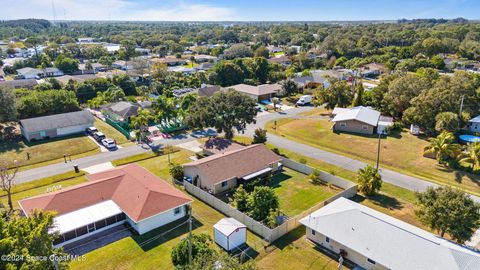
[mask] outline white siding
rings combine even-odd
[[[247,231],[246,233],[246,228],[241,228],[237,231],[231,234],[228,238],[228,246],[230,251],[246,243],[246,237]]]
[[[73,134],[80,133],[84,132],[86,129],[87,128],[93,125],[93,123],[87,123],[89,124],[73,126],[61,128],[58,128],[57,131],[58,136],[64,136]]]
[[[218,231],[219,230],[214,229],[214,240],[217,244],[223,248],[223,249],[228,250],[227,245],[227,236]]]
[[[169,210],[159,214],[140,221],[136,224],[134,221],[127,217],[127,221],[140,235],[162,226],[179,219],[186,215],[185,206],[180,206],[180,212],[177,214],[174,213],[175,208]]]

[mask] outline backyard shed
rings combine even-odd
[[[247,236],[247,230],[245,225],[233,218],[223,218],[214,225],[214,236],[215,242],[227,251],[231,251],[245,244]]]

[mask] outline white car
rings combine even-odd
[[[117,147],[117,146],[114,140],[107,138],[101,141],[103,146],[107,148],[108,149],[116,149]]]

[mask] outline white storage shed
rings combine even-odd
[[[247,229],[245,225],[233,218],[223,218],[213,226],[214,228],[214,236],[215,242],[227,251],[232,251],[236,248],[245,244],[247,236]]]

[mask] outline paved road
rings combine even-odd
[[[97,154],[76,159],[74,159],[70,162],[65,163],[63,162],[49,165],[19,172],[16,177],[16,183],[22,183],[27,182],[41,178],[63,173],[73,170],[73,167],[76,163],[80,169],[126,157],[151,151],[151,148],[145,144],[143,145],[136,145],[123,147],[115,151],[108,152],[104,152]],[[167,139],[159,140],[155,142],[155,147],[161,147],[166,144],[174,145],[189,141],[195,140],[206,135],[216,134],[214,130],[207,130],[204,132],[197,132],[186,135],[180,135]]]
[[[54,164],[21,172],[17,175],[17,183],[28,182],[36,179],[66,172],[73,169],[73,164],[78,164],[80,169],[98,164],[133,155],[151,150],[147,147],[141,147],[136,145],[123,148],[113,152],[106,152],[73,160],[67,164],[63,163]],[[354,171],[364,167],[366,163],[350,158],[319,149],[311,146],[300,143],[269,133],[268,136],[268,142],[291,151],[297,152],[309,157],[323,161],[347,170]],[[403,174],[384,168],[380,168],[380,172],[384,181],[413,191],[424,191],[430,186],[439,186],[435,184],[418,178]],[[257,117],[257,122],[248,126],[244,134],[251,137],[255,129],[259,127],[264,127],[266,123],[272,120],[291,117],[298,117],[299,113],[308,111],[312,109],[311,107],[299,107],[282,112],[265,114]],[[199,132],[187,135],[181,135],[168,139],[159,140],[155,144],[160,147],[166,144],[173,145],[197,139],[206,135],[211,135],[216,133],[212,129],[205,132]],[[480,202],[480,197],[472,196],[476,201]]]

